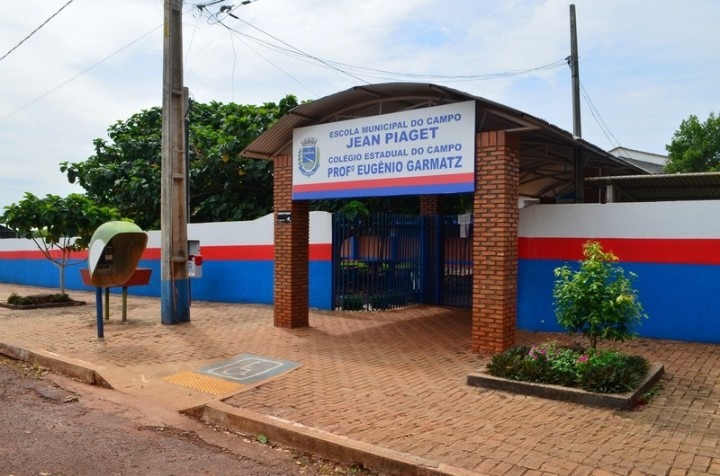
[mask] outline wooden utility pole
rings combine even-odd
[[[578,53],[577,40],[577,29],[575,11],[575,5],[571,3],[570,8],[571,55],[570,58],[570,63],[572,78],[573,129],[573,135],[577,138],[582,138],[581,121],[580,90]],[[584,160],[581,149],[575,146],[574,155],[574,162],[575,200],[578,204],[584,202]]]
[[[581,121],[580,90],[579,71],[577,36],[577,28],[575,10],[575,4],[570,4],[570,20],[571,42],[571,53],[570,62],[572,78],[572,93],[573,115],[573,134],[578,138],[582,138]]]
[[[183,83],[182,42],[182,0],[164,0],[163,100],[162,135],[161,204],[161,323],[166,324],[176,324],[190,321],[189,279],[188,275],[186,183],[187,179],[185,159],[185,126],[184,117],[186,96]]]

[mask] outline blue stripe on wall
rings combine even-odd
[[[273,304],[274,261],[216,261],[206,260],[203,265],[202,277],[190,279],[191,299],[208,301]],[[4,260],[0,269],[0,282],[52,288],[59,288],[59,270],[46,259],[31,260]],[[331,261],[312,261],[309,265],[309,299],[311,308],[331,309]],[[150,284],[143,286],[133,286],[128,288],[128,295],[159,297],[161,293],[160,270],[160,262],[156,260],[142,260],[138,267],[152,269]],[[94,287],[84,286],[78,269],[87,265],[83,264],[66,268],[66,290],[94,291]],[[112,288],[111,292],[120,294],[121,288]]]
[[[707,265],[666,265],[639,263],[620,263],[626,273],[633,272],[639,276],[634,284],[642,304],[649,317],[636,329],[639,335],[647,337],[702,342],[720,343],[720,299],[720,267]],[[518,297],[518,327],[523,330],[556,332],[562,330],[555,319],[552,291],[555,278],[552,270],[567,263],[554,260],[519,260]]]

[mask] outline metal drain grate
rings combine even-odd
[[[162,380],[175,384],[217,396],[239,391],[244,387],[244,385],[214,377],[190,371],[185,371],[162,378]]]

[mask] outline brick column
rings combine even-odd
[[[274,326],[279,327],[292,328],[308,326],[309,293],[308,274],[309,218],[309,201],[292,201],[292,156],[285,155],[274,157]],[[291,212],[291,219],[289,223],[278,221],[278,211]]]
[[[443,277],[441,272],[442,268],[441,260],[443,256],[438,237],[440,198],[438,195],[420,195],[420,204],[419,202],[420,215],[424,216],[424,232],[422,243],[423,248],[421,256],[424,257],[423,267],[425,271],[423,278],[423,304],[429,304],[436,305],[440,304],[441,299],[440,292]]]
[[[420,195],[420,206],[419,204],[420,211],[420,215],[435,215],[439,214],[439,199],[438,195]]]
[[[519,219],[518,200],[519,174],[519,141],[517,136],[503,131],[479,132],[476,138],[476,189],[474,195],[473,262],[472,352],[501,352],[514,344],[516,335],[517,283],[518,268],[517,241]]]

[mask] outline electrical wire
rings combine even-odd
[[[49,22],[64,9],[75,0],[70,0],[66,3],[59,9],[24,38],[1,57],[0,58],[0,62],[4,59],[31,37],[36,33]]]
[[[9,113],[3,116],[0,116],[0,122],[4,121],[12,116],[36,103],[65,86],[89,71],[95,68],[109,59],[130,47],[161,28],[164,24],[160,24],[151,30],[107,56],[95,63],[82,70],[78,73],[63,82],[15,109]]]
[[[214,24],[220,24],[229,30],[257,44],[287,56],[316,65],[320,65],[342,73],[364,83],[370,83],[365,79],[361,78],[360,75],[370,77],[392,80],[403,79],[454,82],[467,82],[502,78],[549,70],[561,67],[566,64],[566,59],[561,59],[533,68],[513,70],[503,72],[471,75],[437,75],[404,73],[352,65],[345,63],[324,59],[311,55],[238,17],[232,13],[237,7],[230,10],[220,10],[231,17],[254,29],[280,43],[272,43],[240,31],[227,25],[218,15],[207,12],[209,16],[208,21]]]
[[[257,30],[275,40],[287,46],[286,51],[290,51],[298,54],[304,57],[309,58],[334,70],[340,73],[351,77],[356,80],[369,84],[369,82],[351,73],[332,65],[324,60],[309,54],[270,34],[263,31],[238,17],[232,13],[236,7],[231,10],[226,10],[227,15],[239,21],[252,28]],[[217,22],[224,26],[226,28],[236,33],[253,41],[258,41],[265,44],[270,44],[249,35],[243,33],[227,25],[216,15],[214,15]],[[245,5],[258,0],[246,0],[240,5]],[[221,13],[223,10],[221,7]]]
[[[619,148],[622,146],[603,119],[599,111],[595,106],[583,84],[580,81],[580,90],[583,97],[588,105],[591,114],[597,123],[601,130],[601,131],[613,148]]]

